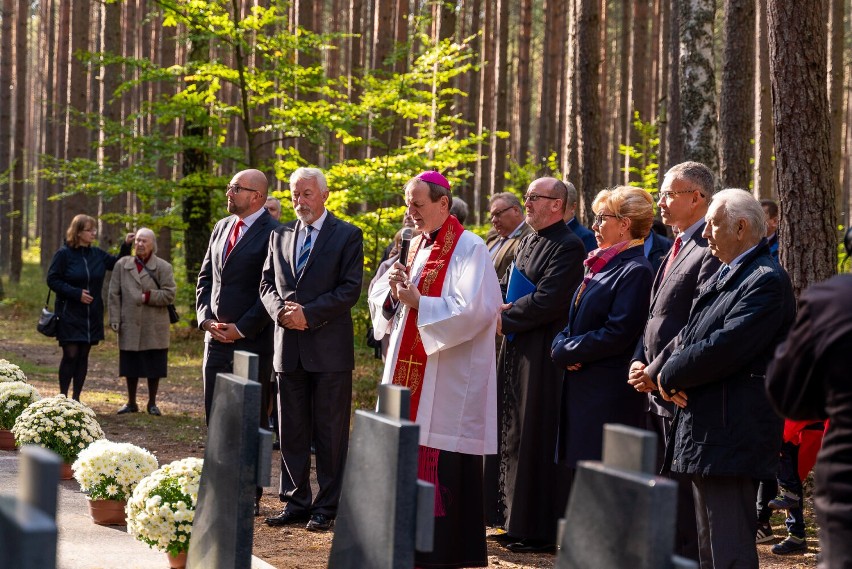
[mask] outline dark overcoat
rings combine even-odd
[[[581,240],[561,221],[524,238],[517,251],[515,267],[537,286],[534,292],[518,299],[501,316],[503,333],[513,335],[512,340],[504,340],[498,363],[498,417],[500,429],[500,484],[507,508],[506,529],[513,537],[555,542],[558,519],[562,517],[567,503],[569,474],[564,465],[556,465],[552,460],[557,438],[562,371],[548,356],[554,336],[567,324],[571,297],[582,279],[585,250]],[[505,295],[509,274],[500,282]]]
[[[576,291],[572,302],[568,326],[555,337],[551,349],[551,356],[558,367],[565,369],[571,364],[583,364],[578,371],[564,371],[557,453],[557,459],[574,467],[578,460],[600,460],[602,455],[602,431],[604,423],[618,423],[639,427],[642,423],[645,397],[627,383],[629,364],[647,318],[653,275],[651,267],[640,245],[621,252],[589,281],[578,302]]]
[[[766,242],[762,242],[722,278],[718,272],[699,293],[687,324],[674,341],[673,351],[659,374],[660,386],[668,393],[683,391],[688,395],[687,407],[676,410],[664,462],[664,471],[717,476],[747,476],[764,480],[775,476],[782,439],[783,422],[772,409],[764,388],[766,370],[776,347],[785,337],[795,317],[795,301],[788,275],[770,255]]]
[[[67,343],[81,343],[96,344],[104,339],[104,304],[102,296],[103,284],[106,272],[113,269],[118,259],[130,253],[131,245],[123,242],[118,255],[112,255],[102,249],[91,246],[73,248],[65,245],[56,252],[48,269],[47,284],[56,295],[54,310],[59,319],[57,339],[61,345]],[[85,304],[80,300],[84,289],[94,298],[90,304]]]

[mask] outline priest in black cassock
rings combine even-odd
[[[524,198],[527,223],[535,230],[519,243],[514,265],[501,280],[505,301],[498,328],[505,336],[498,363],[498,399],[501,403],[499,421],[500,494],[505,511],[507,533],[499,538],[511,550],[517,552],[554,551],[558,519],[564,515],[570,483],[570,470],[554,462],[563,371],[555,366],[549,356],[553,339],[567,324],[571,298],[583,277],[584,244],[563,222],[567,193],[565,183],[554,178],[540,178],[531,183]]]

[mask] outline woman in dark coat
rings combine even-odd
[[[119,258],[128,254],[135,234],[127,234],[118,256],[112,255],[92,245],[96,235],[96,221],[86,214],[78,214],[72,220],[66,232],[66,244],[55,253],[48,271],[47,284],[56,294],[55,311],[58,317],[57,339],[63,351],[59,369],[60,392],[66,396],[73,380],[72,399],[79,400],[87,372],[90,347],[104,339],[104,308],[101,293],[106,270],[111,270]]]
[[[643,397],[625,381],[632,355],[647,318],[653,275],[651,267],[644,255],[644,243],[653,222],[653,199],[648,192],[637,188],[623,186],[599,192],[591,206],[596,215],[593,227],[599,248],[591,252],[585,262],[586,273],[572,300],[568,325],[553,341],[551,354],[555,365],[564,369],[557,449],[557,460],[574,468],[578,460],[600,460],[602,456],[602,431],[604,423],[620,423],[638,427],[642,426]]]

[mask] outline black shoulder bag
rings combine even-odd
[[[178,313],[174,304],[168,304],[167,307],[169,318],[170,323],[174,324],[180,321],[180,317]],[[158,289],[162,288],[161,287],[158,281],[152,272],[143,263],[143,267],[155,283]]]
[[[45,304],[41,311],[37,325],[37,331],[48,337],[57,337],[58,320],[58,316],[53,312],[49,310],[49,304],[50,296],[52,291],[49,288]]]

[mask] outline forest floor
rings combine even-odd
[[[126,392],[123,380],[117,377],[118,350],[115,335],[107,329],[107,339],[91,351],[88,377],[80,400],[95,410],[108,439],[121,442],[130,442],[148,449],[156,455],[161,465],[188,456],[203,457],[206,438],[200,370],[203,338],[199,332],[180,324],[172,328],[169,377],[162,380],[157,402],[164,416],[154,417],[146,413],[115,415],[116,410],[125,402]],[[57,372],[61,351],[54,340],[39,335],[35,330],[41,293],[44,286],[35,277],[35,269],[31,268],[20,286],[6,286],[6,299],[0,302],[0,357],[19,365],[44,397],[58,394]],[[311,533],[301,527],[271,528],[264,525],[262,517],[256,518],[253,553],[279,569],[317,569],[326,567],[333,533]],[[809,553],[780,557],[770,553],[771,543],[758,545],[761,567],[771,569],[815,567],[818,547],[811,498],[806,505]],[[381,370],[370,350],[358,348],[352,408],[372,409],[375,404],[375,386]],[[488,544],[489,567],[510,568],[548,568],[554,566],[555,557],[549,554],[521,555],[510,552],[490,538]],[[265,491],[261,504],[262,516],[276,515],[282,507],[277,495],[278,461],[272,456],[273,486]],[[773,519],[775,535],[785,535],[782,515],[777,514]],[[140,385],[138,403],[143,410],[148,395],[144,379]]]

